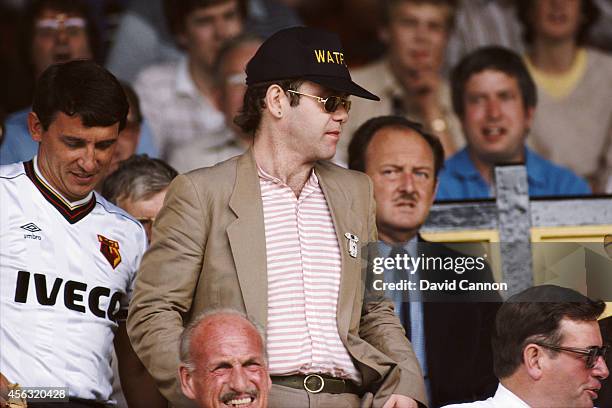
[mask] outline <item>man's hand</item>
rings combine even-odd
[[[442,83],[439,73],[429,70],[413,70],[402,79],[405,90],[406,99],[404,102],[405,106],[408,110],[417,112],[425,119],[429,119],[430,116],[435,115],[441,110],[439,103],[439,94]]]
[[[9,397],[10,390],[19,390],[20,388],[17,384],[13,384],[0,372],[0,407],[5,408],[18,408],[27,407],[27,401],[23,398],[15,398]]]
[[[409,397],[402,395],[396,394],[392,394],[383,406],[383,408],[418,408],[417,402],[413,399]]]
[[[152,378],[135,353],[132,347],[127,334],[125,322],[120,322],[119,327],[115,335],[114,344],[117,357],[119,372],[119,376],[124,395],[129,407],[134,408],[167,408],[168,403],[158,390]]]

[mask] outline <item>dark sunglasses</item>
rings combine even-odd
[[[553,350],[558,351],[563,351],[570,352],[582,355],[587,356],[586,362],[586,366],[589,370],[594,367],[597,361],[600,356],[605,359],[609,346],[605,345],[601,347],[595,346],[591,346],[586,348],[563,347],[545,343],[538,342],[534,344]]]
[[[315,99],[324,106],[324,110],[328,113],[332,113],[336,111],[341,104],[348,113],[351,107],[351,101],[343,97],[335,96],[331,96],[324,98],[317,96],[299,92],[292,90],[288,90],[288,92],[299,95],[310,97]]]

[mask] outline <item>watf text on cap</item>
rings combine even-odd
[[[343,52],[324,50],[314,50],[315,55],[318,63],[333,63],[346,65],[344,62]]]

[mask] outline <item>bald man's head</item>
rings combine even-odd
[[[231,311],[220,311],[206,314],[197,319],[186,328],[181,338],[181,364],[179,372],[183,393],[203,408],[229,407],[235,404],[249,404],[244,407],[267,407],[267,398],[271,385],[271,381],[267,371],[267,363],[264,341],[257,327],[242,314]]]

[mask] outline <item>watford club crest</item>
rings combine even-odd
[[[100,251],[108,261],[114,270],[121,262],[121,257],[119,249],[119,242],[107,238],[103,236],[98,234],[97,236],[100,243]]]

